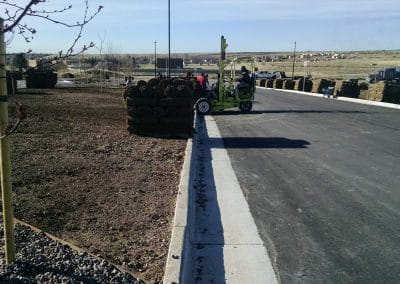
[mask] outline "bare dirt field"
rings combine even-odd
[[[131,272],[146,281],[161,282],[164,270],[169,243],[171,222],[173,217],[180,171],[183,163],[186,139],[169,139],[149,138],[130,135],[126,132],[125,108],[122,98],[122,90],[116,90],[103,93],[95,89],[24,90],[10,99],[10,118],[15,114],[13,103],[18,101],[27,106],[28,117],[14,134],[10,136],[12,151],[14,205],[15,217],[73,244],[95,255],[99,255]]]

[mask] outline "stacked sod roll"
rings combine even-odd
[[[165,137],[184,136],[191,136],[193,129],[193,123],[194,113],[193,106],[197,96],[194,91],[196,87],[193,81],[178,79],[171,79],[163,80],[153,79],[148,82],[140,81],[134,86],[127,88],[124,92],[127,108],[127,117],[128,131],[133,134],[148,136],[161,136]]]

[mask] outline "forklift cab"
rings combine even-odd
[[[221,55],[219,67],[219,74],[218,78],[217,89],[214,89],[213,93],[207,95],[207,97],[199,99],[196,103],[196,111],[202,115],[207,114],[212,111],[222,111],[229,108],[234,108],[238,107],[242,112],[250,112],[252,108],[252,103],[254,99],[254,94],[256,89],[255,82],[255,62],[250,58],[239,59],[237,58],[233,59],[230,64],[230,78],[225,81],[225,51],[227,47],[226,39],[222,36],[221,39]],[[250,84],[240,84],[237,81],[237,75],[238,71],[236,68],[237,64],[250,66],[249,74],[250,78]]]

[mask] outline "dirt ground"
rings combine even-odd
[[[15,217],[121,266],[144,280],[157,283],[162,281],[170,237],[170,230],[176,198],[179,176],[183,162],[186,139],[171,139],[149,138],[130,135],[126,132],[125,109],[121,95],[123,90],[116,90],[102,93],[98,90],[71,89],[64,89],[23,91],[10,99],[10,118],[15,114],[13,103],[18,100],[28,107],[28,117],[10,138],[12,149],[14,205]]]

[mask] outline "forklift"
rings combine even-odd
[[[255,71],[255,64],[253,60],[248,58],[240,60],[236,58],[232,60],[229,80],[225,80],[225,71],[226,63],[225,52],[228,45],[224,36],[221,36],[221,51],[219,67],[219,75],[216,88],[207,91],[205,97],[199,99],[195,104],[196,112],[201,115],[209,114],[212,111],[222,111],[226,109],[238,107],[243,113],[250,112],[253,106],[254,96],[256,88]],[[240,63],[250,63],[251,68],[249,76],[250,76],[250,83],[241,85],[237,83],[235,79],[236,75],[236,65]]]

